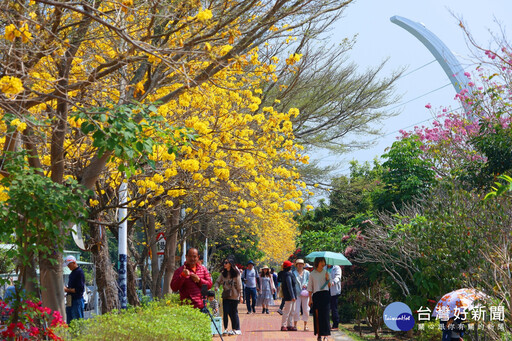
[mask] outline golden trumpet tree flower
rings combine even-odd
[[[73,178],[86,188],[96,190],[95,198],[83,202],[89,206],[90,249],[98,259],[97,276],[104,312],[116,308],[117,289],[108,266],[108,244],[99,222],[112,227],[113,208],[119,206],[116,190],[123,179],[130,183],[130,214],[136,219],[144,212],[187,204],[192,209],[191,216],[206,213],[236,213],[241,202],[248,202],[243,220],[264,235],[264,220],[275,216],[278,225],[294,230],[289,215],[300,201],[300,180],[292,164],[308,161],[293,140],[293,128],[289,120],[293,112],[279,112],[270,107],[261,108],[261,99],[255,95],[261,81],[276,79],[275,68],[260,61],[257,46],[280,37],[313,21],[330,20],[348,3],[335,0],[302,0],[292,6],[289,0],[250,1],[214,0],[203,8],[198,0],[173,1],[111,0],[92,2],[64,2],[51,0],[15,1],[0,2],[0,24],[3,34],[0,38],[0,64],[4,74],[0,82],[0,146],[3,152],[0,162],[0,171],[8,183],[9,175],[6,167],[15,151],[25,155],[25,166],[59,184]],[[62,241],[52,239],[33,256],[40,263],[43,305],[63,312],[61,262]],[[64,221],[57,229],[69,232]],[[8,191],[2,190],[2,199],[8,198]]]

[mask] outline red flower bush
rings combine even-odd
[[[53,311],[47,307],[43,307],[41,302],[33,302],[29,300],[18,302],[13,302],[12,307],[3,301],[0,301],[0,339],[27,340],[63,340],[54,333],[53,328],[58,326],[65,325],[61,315],[58,311]]]

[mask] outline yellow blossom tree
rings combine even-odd
[[[331,20],[348,3],[335,0],[286,0],[238,2],[229,0],[212,1],[205,3],[196,0],[182,1],[100,1],[75,3],[52,0],[13,0],[0,3],[0,15],[3,35],[0,39],[0,109],[2,157],[0,161],[2,176],[10,177],[4,165],[10,162],[12,153],[23,150],[27,156],[26,166],[60,184],[72,177],[91,190],[102,180],[114,189],[123,180],[123,171],[132,177],[146,165],[157,166],[151,155],[153,150],[165,146],[169,155],[179,151],[180,157],[176,162],[182,172],[195,170],[194,148],[185,144],[191,131],[179,128],[179,123],[190,124],[188,118],[197,115],[208,116],[208,107],[199,108],[197,102],[223,94],[221,90],[225,79],[234,84],[236,90],[249,91],[240,98],[253,113],[260,103],[249,94],[253,88],[247,88],[241,76],[244,72],[256,72],[250,59],[257,59],[253,49],[268,40],[284,34],[277,23],[287,23],[293,29],[314,21]],[[64,313],[60,241],[56,240],[54,245],[49,245],[55,252],[37,254],[40,269],[43,305]],[[226,166],[220,163],[210,169],[216,175],[200,178],[189,172],[193,181],[227,182],[233,171],[227,165],[235,162],[235,156],[228,164],[222,155],[216,155]],[[249,147],[241,145],[235,148],[246,148],[260,164],[267,156],[275,159],[282,155],[278,148],[252,152]],[[99,276],[107,274],[104,247],[100,240],[95,240]],[[107,295],[101,300],[105,302],[116,293],[113,276],[104,278]],[[91,218],[91,235],[99,235],[101,227],[93,214]],[[292,154],[295,147],[284,136],[280,147]],[[274,111],[259,113],[261,121],[273,121]],[[112,208],[118,205],[113,192],[105,192],[111,199],[108,203]],[[181,191],[179,183],[170,181],[168,190]],[[286,121],[284,117],[267,126],[261,124],[261,130],[274,128],[273,124]],[[150,193],[138,193],[145,198],[136,204],[145,206]],[[216,108],[219,115],[226,115],[232,108]],[[237,116],[226,126],[245,123]],[[203,122],[194,122],[191,127],[201,132]],[[165,167],[164,174],[169,169],[167,178],[172,178],[172,167]],[[226,149],[233,147],[226,140],[221,142]],[[99,197],[89,203],[100,206]],[[290,130],[290,123],[285,124],[279,128]],[[240,128],[240,142],[245,133]],[[196,155],[195,161],[201,164],[202,160]],[[165,194],[177,198],[173,192]],[[66,230],[65,224],[58,228]]]

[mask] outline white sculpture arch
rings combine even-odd
[[[464,74],[464,70],[460,63],[447,46],[434,34],[423,25],[417,22],[412,21],[406,18],[398,16],[394,16],[390,18],[391,22],[403,28],[416,37],[419,41],[423,43],[436,59],[443,69],[450,80],[457,94],[464,89],[471,90],[468,79]],[[462,104],[467,113],[469,109],[464,102]]]

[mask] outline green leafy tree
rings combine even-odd
[[[382,167],[379,162],[375,160],[372,168],[369,162],[361,164],[355,161],[350,162],[350,175],[336,178],[332,180],[332,190],[330,191],[329,198],[331,209],[339,222],[345,224],[351,219],[360,214],[371,212],[373,209],[372,193],[382,187]]]
[[[381,178],[385,187],[374,192],[373,197],[373,201],[376,209],[392,211],[401,207],[403,203],[411,202],[413,198],[426,192],[435,182],[435,173],[433,169],[433,165],[430,161],[421,158],[422,152],[421,148],[423,144],[416,135],[395,142],[387,153],[381,156],[387,160],[381,165],[384,169]]]
[[[88,214],[83,203],[91,193],[73,180],[69,180],[62,184],[56,183],[49,178],[41,175],[35,170],[27,167],[24,161],[10,163],[8,169],[12,176],[4,178],[0,181],[0,188],[8,188],[8,199],[0,202],[0,243],[11,243],[17,246],[6,251],[7,258],[16,260],[19,273],[18,292],[21,292],[21,287],[30,288],[32,293],[36,292],[37,286],[36,282],[35,265],[50,271],[45,275],[52,276],[51,287],[45,287],[44,290],[55,290],[63,305],[64,299],[63,290],[57,291],[63,280],[61,260],[55,259],[54,254],[62,252],[65,239],[62,235],[63,231],[69,233],[69,224],[82,222]],[[13,312],[10,322],[17,324],[20,314]],[[22,304],[15,304],[13,310],[22,309]],[[33,260],[39,260],[37,265]]]

